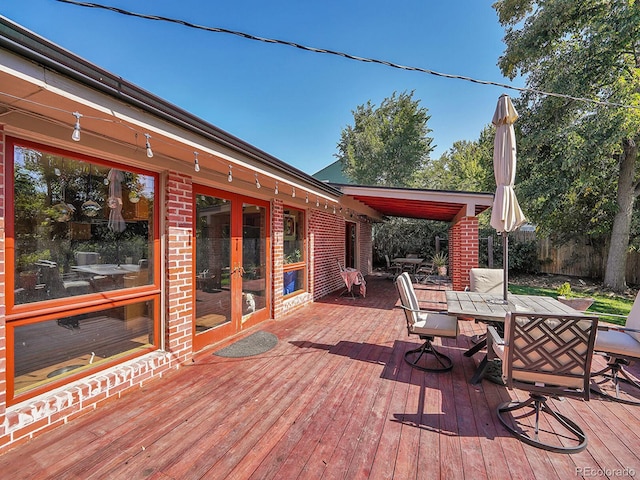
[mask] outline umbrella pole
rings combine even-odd
[[[507,297],[508,293],[508,276],[509,278],[508,269],[509,269],[508,256],[509,251],[508,244],[508,232],[505,231],[503,234],[503,268],[504,272],[503,293],[503,298],[505,302],[509,299]]]

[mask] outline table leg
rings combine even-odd
[[[473,376],[470,381],[471,385],[475,385],[481,382],[485,375],[488,365],[488,360],[486,355],[485,355],[478,366]]]

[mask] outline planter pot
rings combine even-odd
[[[581,297],[569,298],[562,296],[558,296],[557,299],[562,303],[578,311],[584,311],[591,306],[594,301],[594,299],[590,297]]]
[[[447,266],[439,266],[438,268],[437,266],[438,275],[441,276],[447,276]]]

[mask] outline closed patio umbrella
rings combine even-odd
[[[526,219],[519,205],[515,194],[514,187],[516,172],[516,142],[513,124],[517,120],[518,115],[508,95],[504,94],[499,98],[492,122],[496,128],[493,159],[494,165],[494,173],[496,181],[496,191],[493,204],[490,224],[498,232],[503,232],[503,263],[504,275],[503,300],[507,301],[508,283],[508,233],[515,230],[524,223]]]

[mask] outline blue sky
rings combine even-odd
[[[431,157],[436,158],[449,149],[456,140],[475,140],[484,126],[490,123],[498,97],[505,92],[515,97],[515,91],[350,60],[330,55],[313,53],[281,45],[268,44],[219,33],[209,33],[174,24],[134,18],[102,10],[80,7],[51,0],[4,0],[0,6],[1,14],[42,36],[310,174],[334,162],[341,130],[353,122],[352,110],[370,100],[376,105],[394,92],[412,91],[431,116],[428,124],[436,147]],[[485,80],[522,86],[524,81],[504,79],[496,64],[504,49],[504,32],[491,5],[493,0],[458,0],[454,2],[415,0],[289,0],[167,1],[95,0],[100,3],[140,13],[169,17],[211,27],[219,27],[416,67]]]

